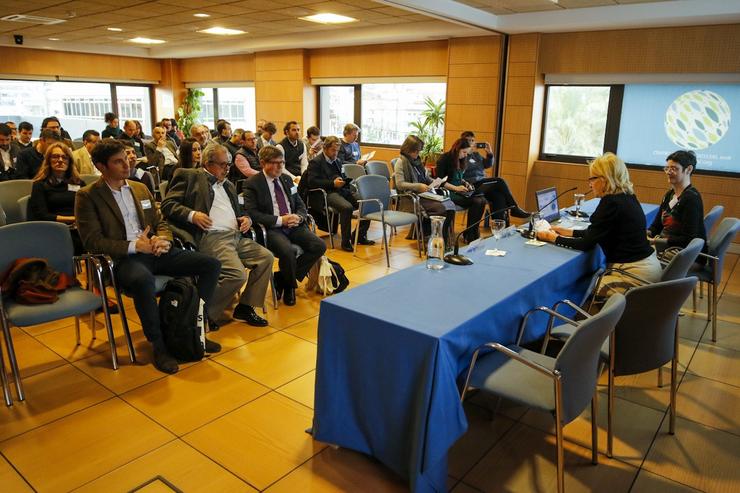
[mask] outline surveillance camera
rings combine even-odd
[[[23,45],[24,39],[23,35],[16,34],[12,36],[14,37],[14,40],[16,45]]]

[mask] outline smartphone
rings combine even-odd
[[[476,144],[476,148],[481,149],[487,148],[486,147],[486,143],[484,142],[477,142]]]

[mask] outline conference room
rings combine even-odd
[[[257,491],[648,492],[733,491],[738,489],[740,278],[738,267],[740,140],[734,116],[740,109],[740,2],[729,0],[277,0],[268,2],[221,0],[134,0],[124,4],[67,0],[11,0],[0,5],[0,256],[2,331],[0,354],[4,406],[0,406],[0,491]],[[178,319],[189,310],[170,309],[175,283],[184,279],[192,304],[193,357],[175,354],[165,311]],[[48,264],[69,287],[48,299],[21,289],[15,273],[41,263]],[[202,241],[226,230],[236,246],[208,249]],[[132,281],[133,261],[151,257],[144,284]],[[63,198],[66,209],[39,209],[41,192]],[[325,251],[310,271],[299,259],[315,253],[314,236]],[[256,252],[275,263],[258,281]],[[239,286],[224,294],[235,262]],[[670,215],[692,199],[691,217]],[[691,222],[691,234],[668,236]],[[276,250],[275,235],[292,240]],[[175,254],[187,263],[165,264]]]

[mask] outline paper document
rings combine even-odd
[[[447,177],[443,177],[445,178],[435,178],[429,186],[430,188],[435,189],[439,188],[439,187],[447,181]]]
[[[371,151],[371,152],[361,156],[361,160],[368,161],[372,159],[375,155],[375,151]]]

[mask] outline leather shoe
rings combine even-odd
[[[273,286],[275,290],[276,295],[276,299],[279,301],[282,297],[283,293],[283,281],[279,271],[274,274],[273,278]]]
[[[219,330],[220,329],[220,325],[215,321],[209,318],[208,319],[207,324],[209,333],[210,332],[214,332]]]
[[[221,345],[218,343],[214,341],[207,339],[205,339],[205,352],[208,353],[217,353],[221,351]]]
[[[252,307],[248,305],[243,304],[239,304],[235,309],[233,314],[233,318],[244,322],[250,325],[259,327],[263,327],[268,325],[268,321],[261,317],[257,315]]]
[[[174,357],[169,354],[166,349],[159,349],[155,347],[153,352],[154,366],[160,371],[164,373],[171,374],[177,373],[179,369],[177,362]]]
[[[516,218],[529,218],[531,215],[531,213],[524,210],[517,206],[516,206],[510,211],[510,215]]]
[[[364,237],[360,237],[357,242],[358,244],[363,245],[374,245],[376,242],[373,240],[369,240],[368,238]]]
[[[113,301],[109,299],[107,302],[108,306],[108,311],[111,315],[120,313],[119,312],[119,308],[116,302]],[[96,309],[96,313],[103,313],[103,307],[101,306]]]
[[[355,250],[354,249],[351,242],[345,242],[343,241],[341,245],[341,249],[344,251],[348,252],[352,252]]]
[[[296,299],[295,288],[287,288],[284,290],[283,301],[285,305],[292,306],[296,304]]]

